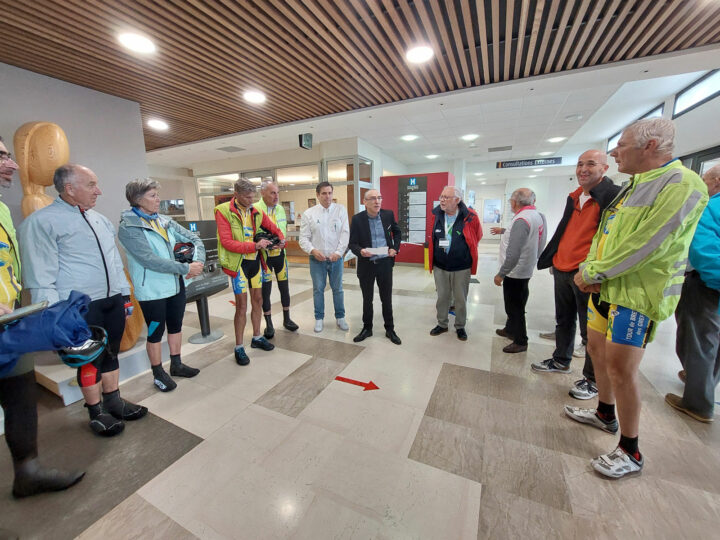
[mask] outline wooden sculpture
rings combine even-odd
[[[20,177],[24,195],[21,206],[24,217],[39,209],[51,204],[54,199],[45,193],[45,187],[53,184],[54,171],[59,167],[69,162],[69,144],[63,129],[56,124],[48,122],[29,122],[21,126],[14,135],[14,148],[20,171]],[[125,352],[136,344],[144,325],[141,309],[131,289],[131,297],[134,307],[133,315],[127,319],[120,350]],[[126,275],[130,281],[126,270]]]
[[[64,132],[58,125],[47,122],[29,122],[21,126],[14,135],[14,148],[16,155],[23,192],[23,197],[21,206],[24,217],[39,209],[49,205],[54,199],[45,193],[45,186],[52,186],[54,170],[69,162],[69,146],[67,138]]]

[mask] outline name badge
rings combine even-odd
[[[447,239],[439,239],[439,247],[445,248],[449,247],[450,243]]]

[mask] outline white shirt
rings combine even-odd
[[[319,250],[324,256],[328,257],[334,253],[342,257],[346,252],[349,240],[349,227],[347,211],[343,205],[333,203],[326,209],[320,203],[302,213],[299,241],[301,249],[309,254],[315,249]]]

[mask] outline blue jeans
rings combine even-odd
[[[344,299],[344,293],[342,288],[343,260],[341,258],[334,262],[327,261],[319,262],[312,255],[309,259],[310,268],[310,272],[313,284],[313,294],[315,319],[320,320],[324,319],[324,293],[326,286],[328,276],[333,293],[333,302],[335,313],[335,319],[345,318]]]

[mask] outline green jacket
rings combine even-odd
[[[275,222],[277,226],[282,232],[285,237],[287,237],[287,221],[286,214],[284,208],[280,203],[275,206]],[[267,206],[262,197],[258,202],[254,203],[254,207],[264,212],[269,215]]]
[[[677,159],[657,169],[634,175],[630,183],[603,212],[598,230],[595,235],[587,258],[580,266],[583,279],[588,284],[602,283],[600,300],[635,310],[658,322],[667,318],[675,311],[683,283],[689,248],[698,221],[708,200],[707,187],[698,175],[685,167]],[[605,239],[600,259],[597,258],[598,243],[612,220],[612,224]],[[618,210],[617,206],[623,197],[627,197]]]

